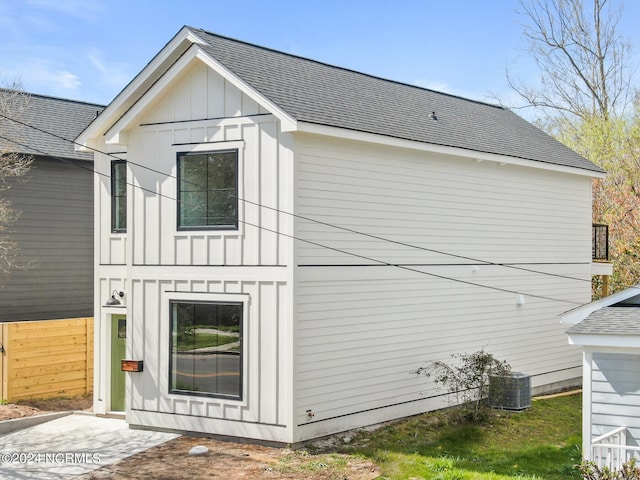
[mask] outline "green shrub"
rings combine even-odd
[[[433,362],[425,367],[420,367],[415,373],[429,377],[433,376],[434,382],[443,386],[449,393],[454,395],[455,401],[464,418],[476,421],[486,418],[489,410],[485,401],[488,392],[489,380],[490,376],[509,376],[512,372],[510,365],[506,362],[495,359],[493,355],[482,349],[471,354],[454,354],[450,357],[455,361],[451,364],[440,361]]]

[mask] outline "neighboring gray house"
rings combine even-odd
[[[93,316],[93,154],[77,151],[72,141],[105,107],[93,104],[39,95],[29,94],[27,100],[27,109],[19,115],[19,120],[39,130],[0,117],[0,150],[17,152],[32,155],[34,159],[31,170],[20,182],[10,179],[11,189],[0,191],[0,196],[10,200],[15,208],[22,212],[19,218],[10,228],[10,237],[19,244],[22,268],[13,270],[8,277],[0,277],[0,322],[44,320]],[[0,89],[0,94],[5,99],[9,92]]]
[[[96,267],[94,412],[124,411],[129,425],[249,438],[290,444],[447,405],[447,396],[428,379],[411,373],[429,361],[450,359],[452,353],[472,352],[484,347],[530,377],[534,394],[579,383],[582,371],[580,349],[568,345],[558,314],[591,299],[592,179],[604,177],[604,171],[507,109],[372,76],[219,36],[197,28],[183,27],[78,138],[78,143],[96,148]]]
[[[565,313],[561,318],[564,323],[574,323],[567,331],[570,344],[581,346],[583,350],[583,456],[602,465],[617,467],[632,456],[640,456],[640,284],[625,290]]]

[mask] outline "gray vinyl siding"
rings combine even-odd
[[[622,426],[627,427],[630,434],[627,438],[627,444],[638,446],[640,438],[640,355],[608,353],[593,353],[592,403],[592,438],[602,435]]]
[[[11,238],[19,243],[22,268],[13,270],[8,277],[0,277],[0,321],[24,321],[93,316],[93,197],[92,162],[75,160],[70,164],[55,159],[37,157],[25,182],[14,182],[9,190],[0,193],[12,201],[14,208],[22,211],[21,215],[11,228]]]

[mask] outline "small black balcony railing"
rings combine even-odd
[[[600,224],[592,224],[592,260],[599,261],[608,261],[609,257],[608,225]]]

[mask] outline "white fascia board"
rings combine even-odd
[[[154,75],[162,72],[164,66],[170,64],[193,44],[200,44],[204,42],[184,26],[173,39],[168,42],[165,46],[115,98],[87,128],[80,133],[76,140],[78,150],[84,150],[83,145],[89,145],[90,140],[101,135],[141,97],[143,96],[148,87],[147,83],[151,80]]]
[[[196,45],[191,45],[187,51],[154,83],[152,87],[147,90],[126,113],[117,120],[105,133],[106,143],[109,144],[113,143],[117,144],[126,141],[126,135],[123,136],[123,132],[139,114],[141,114],[144,110],[161,92],[173,80],[193,61],[197,58],[198,48]]]
[[[515,165],[566,173],[594,178],[604,178],[607,174],[598,172],[577,168],[530,160],[490,153],[475,151],[462,148],[433,144],[403,139],[382,135],[305,122],[299,120],[297,131],[301,132],[379,144],[441,154],[470,158],[479,162],[488,161],[505,165]]]
[[[559,315],[561,323],[574,324],[584,319],[592,313],[598,310],[615,304],[636,296],[640,295],[640,285],[637,285],[590,303],[572,309]]]
[[[637,355],[640,350],[640,342],[636,346],[630,347],[598,346],[594,346],[586,345],[582,347],[583,352],[596,353],[613,353],[622,355],[625,354],[633,354]]]
[[[281,121],[282,128],[286,131],[290,131],[296,128],[296,121],[275,105],[244,82],[201,49],[197,44],[193,44],[162,76],[105,134],[107,143],[120,143],[126,140],[126,135],[122,138],[123,130],[127,129],[136,117],[141,114],[148,105],[183,71],[194,61],[201,61],[224,78],[267,109]]]
[[[640,336],[634,335],[604,335],[568,334],[569,344],[581,346],[611,348],[640,348]]]
[[[278,106],[245,82],[239,77],[229,70],[216,60],[201,49],[198,54],[198,58],[204,62],[209,67],[228,81],[257,103],[262,106],[280,120],[281,124],[281,128],[283,132],[289,132],[297,130],[298,126],[297,120],[288,114]]]

